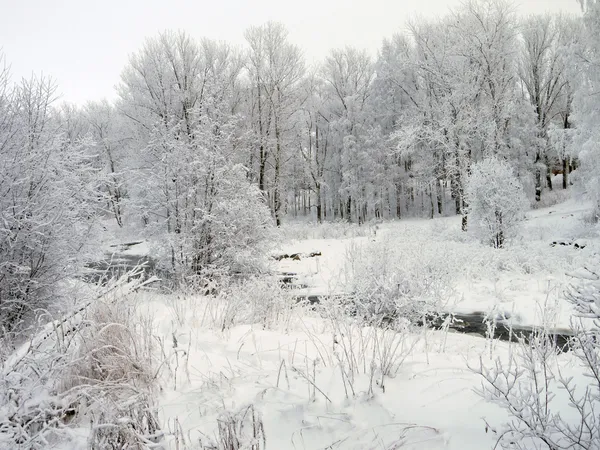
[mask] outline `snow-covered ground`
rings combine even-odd
[[[231,317],[241,313],[238,302],[251,297],[259,300],[270,296],[259,287],[216,301],[190,295],[171,296],[139,294],[146,316],[153,318],[153,331],[168,362],[162,372],[162,391],[157,404],[168,448],[207,448],[219,441],[219,424],[237,412],[251,418],[248,404],[261,416],[268,449],[493,449],[499,435],[491,430],[510,420],[505,411],[476,394],[483,380],[471,369],[495,357],[506,358],[514,345],[456,333],[424,330],[388,335],[380,330],[360,326],[332,312],[324,317],[311,310],[283,307],[276,301],[259,314],[256,323],[220,327]],[[309,286],[293,292],[319,294],[347,292],[360,260],[372,260],[371,267],[437,277],[451,285],[445,307],[459,311],[502,311],[511,313],[512,319],[525,324],[547,324],[567,328],[571,312],[562,296],[569,272],[585,264],[599,247],[594,229],[582,221],[590,206],[573,200],[556,206],[529,212],[521,233],[505,250],[495,250],[474,242],[459,231],[459,218],[401,221],[348,230],[340,237],[318,238],[319,230],[304,234],[308,239],[291,239],[273,254],[278,255],[299,253],[300,259],[284,258],[274,264],[278,271],[298,273],[298,283]],[[383,375],[385,355],[381,348],[395,348],[394,366],[387,376]],[[564,367],[573,367],[571,354],[558,356]],[[558,241],[569,243],[577,241],[586,248],[551,243]]]
[[[276,265],[279,271],[298,274],[298,283],[307,287],[298,290],[298,294],[323,295],[347,292],[352,289],[352,264],[362,258],[386,258],[380,262],[392,271],[399,269],[406,271],[412,267],[443,273],[444,279],[453,289],[444,301],[444,308],[448,311],[464,313],[478,311],[509,315],[515,323],[523,325],[538,325],[546,323],[558,328],[568,328],[572,311],[563,298],[564,289],[572,279],[568,274],[585,263],[600,248],[595,229],[584,223],[583,217],[590,212],[591,205],[577,200],[570,200],[552,207],[529,211],[520,233],[505,249],[496,250],[481,244],[460,232],[460,217],[400,221],[384,223],[361,230],[366,236],[319,239],[290,240],[280,249],[279,254],[287,254],[321,252],[322,256],[303,257],[299,260],[283,259]]]
[[[224,332],[200,326],[207,305],[189,298],[184,321],[178,322],[173,308],[160,301],[149,304],[150,314],[159,319],[155,332],[171,345],[173,335],[178,343],[171,353],[182,350],[178,370],[174,370],[175,358],[171,360],[170,372],[160,399],[160,417],[172,432],[176,424],[192,449],[200,441],[218,440],[217,421],[224,411],[237,411],[251,403],[262,415],[268,449],[386,449],[390,448],[429,449],[474,449],[492,448],[497,437],[486,431],[486,422],[501,423],[507,420],[506,412],[480,398],[473,390],[482,382],[469,368],[467,363],[477,365],[479,356],[488,352],[489,343],[484,339],[452,333],[435,332],[397,337],[402,343],[398,354],[405,358],[397,371],[381,383],[381,374],[378,370],[371,379],[370,368],[372,340],[365,354],[361,349],[359,335],[368,341],[376,331],[371,329],[352,328],[356,341],[354,350],[359,369],[348,382],[341,371],[349,371],[343,355],[345,346],[328,321],[297,311],[275,328],[266,330],[259,326],[241,325]],[[497,343],[494,349],[494,356],[506,353],[508,345]],[[170,438],[170,448],[175,448],[175,438]]]
[[[571,312],[562,295],[571,272],[587,263],[600,246],[595,229],[581,220],[591,206],[572,200],[552,207],[529,212],[520,234],[504,249],[496,250],[473,241],[460,230],[460,219],[456,217],[383,223],[366,227],[289,227],[285,233],[296,233],[304,239],[290,239],[272,254],[299,254],[299,258],[273,259],[274,270],[296,273],[303,288],[285,292],[269,281],[259,280],[215,298],[182,292],[170,294],[140,290],[127,299],[144,320],[139,322],[153,345],[157,363],[155,372],[160,388],[155,401],[166,449],[222,449],[223,429],[231,418],[239,435],[246,435],[248,444],[266,441],[268,449],[490,449],[495,447],[502,425],[511,419],[505,410],[476,394],[483,380],[473,369],[498,357],[505,361],[516,345],[458,333],[414,328],[397,331],[369,328],[342,314],[333,303],[317,310],[293,304],[292,296],[300,294],[326,294],[350,292],[356,285],[356,277],[379,274],[428,288],[421,292],[434,293],[446,311],[507,312],[516,323],[568,327]],[[574,370],[573,354],[560,354],[557,361],[564,370]],[[138,256],[152,251],[147,241],[125,251]],[[135,236],[122,235],[105,240],[108,249],[114,243],[136,241]]]

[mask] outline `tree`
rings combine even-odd
[[[115,219],[120,228],[124,226],[124,201],[127,195],[126,180],[126,157],[127,141],[131,139],[125,132],[123,124],[123,117],[119,115],[115,108],[107,102],[103,101],[98,103],[88,103],[85,108],[84,113],[85,120],[89,126],[89,133],[95,144],[95,148],[98,152],[98,165],[104,176],[103,190],[108,209]]]
[[[394,35],[390,40],[384,40],[376,65],[376,77],[373,83],[373,111],[376,115],[378,124],[390,147],[387,152],[389,160],[387,170],[390,195],[390,210],[394,210],[393,216],[399,219],[403,217],[403,208],[406,203],[405,194],[408,190],[408,181],[415,176],[410,170],[412,159],[410,155],[404,155],[400,152],[393,152],[396,145],[400,151],[402,147],[399,141],[395,139],[394,133],[395,129],[402,130],[402,125],[407,125],[410,130],[412,122],[422,111],[423,99],[421,87],[418,83],[418,67],[416,59],[416,49],[408,37],[401,35]],[[444,194],[442,185],[445,181],[445,173],[442,166],[436,165],[438,180],[436,190],[438,209],[439,214],[443,214]]]
[[[332,180],[336,195],[335,202],[338,206],[340,216],[351,222],[355,217],[359,223],[365,221],[367,201],[367,173],[368,162],[363,151],[363,140],[371,118],[369,112],[369,101],[372,83],[375,75],[373,62],[366,52],[349,47],[341,50],[332,50],[323,65],[321,74],[329,92],[330,103],[329,120],[334,134],[332,138],[332,149],[335,153],[333,170],[337,179]]]
[[[600,86],[600,2],[593,0],[581,1],[584,8],[583,33],[582,44],[577,51],[577,61],[582,67],[581,86],[577,91],[574,103],[574,119],[579,132],[573,143],[576,151],[580,149],[578,154],[581,164],[581,179],[588,196],[594,201],[596,216],[600,215],[600,132],[598,128],[600,117],[600,106],[598,86]]]
[[[296,114],[303,100],[298,96],[298,86],[304,74],[305,69],[301,51],[298,47],[288,42],[287,38],[288,32],[281,23],[269,22],[262,26],[249,28],[244,35],[249,46],[247,67],[250,73],[252,101],[252,122],[259,146],[258,163],[258,184],[262,192],[267,190],[267,174],[268,164],[272,166],[271,199],[271,207],[277,226],[281,225],[284,194],[283,189],[283,177],[291,140],[294,135],[292,118]]]
[[[444,196],[443,183],[449,181],[450,193],[455,205],[455,213],[463,215],[462,228],[467,229],[467,204],[465,196],[465,182],[469,174],[471,164],[493,155],[519,161],[526,146],[521,139],[523,132],[521,122],[527,123],[519,103],[520,95],[517,89],[515,57],[516,37],[515,17],[509,5],[503,1],[468,2],[449,16],[437,22],[415,22],[410,25],[410,32],[414,42],[414,51],[402,51],[402,42],[397,40],[404,62],[401,77],[386,75],[391,85],[398,86],[396,98],[404,99],[406,106],[393,134],[399,157],[405,161],[423,194],[430,197],[431,218],[435,210],[435,200],[437,196],[437,209],[441,214]]]
[[[466,230],[466,206],[464,194],[464,185],[472,160],[478,156],[481,109],[481,98],[479,84],[477,80],[478,72],[465,52],[460,45],[459,34],[455,25],[465,19],[459,18],[455,21],[447,19],[439,23],[418,22],[411,24],[410,30],[416,45],[414,60],[415,70],[415,82],[414,93],[410,95],[412,108],[406,111],[394,136],[400,157],[406,161],[406,167],[411,169],[411,175],[418,179],[419,189],[429,187],[438,179],[445,178],[450,181],[450,192],[455,204],[455,213],[463,215],[462,228]],[[429,193],[433,205],[433,189]],[[404,87],[403,91],[410,92],[410,88]]]
[[[513,171],[508,163],[494,157],[490,157],[473,165],[466,185],[466,197],[469,205],[468,212],[472,220],[472,228],[474,233],[484,241],[489,243],[496,248],[503,248],[505,240],[513,232],[515,228],[524,218],[524,213],[528,206],[522,185],[514,176]]]
[[[552,190],[551,172],[552,158],[552,147],[548,129],[554,121],[559,123],[567,130],[570,126],[570,105],[572,96],[566,67],[567,59],[563,56],[564,50],[561,46],[567,38],[568,28],[565,20],[555,16],[546,15],[529,17],[521,26],[522,50],[519,65],[519,72],[520,78],[526,90],[528,98],[535,111],[537,138],[535,158],[535,201],[541,201],[542,183],[542,172],[545,171],[546,183],[549,189]]]
[[[300,151],[311,189],[315,195],[315,202],[317,223],[322,223],[325,211],[323,191],[326,185],[325,170],[330,158],[330,122],[328,118],[326,109],[329,99],[325,90],[323,81],[313,73],[307,77],[302,87],[304,91],[303,96],[306,100],[303,105],[304,121],[302,133],[304,138],[300,142]]]
[[[260,262],[272,237],[268,212],[257,190],[251,185],[239,163],[240,155],[249,150],[236,109],[239,100],[237,84],[242,63],[228,45],[205,40],[200,45],[184,34],[165,33],[147,41],[143,49],[132,58],[122,77],[120,109],[137,131],[139,160],[134,190],[136,206],[147,224],[146,232],[160,239],[163,245],[162,258],[169,259],[173,275],[180,280],[190,276],[211,277],[223,272],[248,272],[262,269]]]
[[[55,84],[49,79],[33,77],[15,86],[10,85],[6,69],[0,78],[0,316],[0,330],[3,335],[18,328],[39,309],[50,306],[57,295],[58,282],[74,274],[78,269],[77,263],[91,244],[96,223],[95,216],[98,209],[96,198],[98,180],[90,158],[89,143],[85,141],[70,141],[62,131],[59,116],[52,106],[55,95]]]

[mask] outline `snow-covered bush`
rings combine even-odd
[[[156,251],[166,265],[179,279],[194,277],[208,278],[235,273],[251,274],[263,271],[267,252],[276,239],[271,217],[268,209],[257,186],[251,184],[246,178],[246,173],[242,166],[227,161],[223,155],[233,143],[230,136],[220,136],[214,145],[190,148],[168,142],[150,143],[147,153],[156,153],[156,159],[165,158],[165,165],[139,175],[144,178],[143,195],[137,205],[143,215],[150,217],[146,234],[157,243]],[[165,187],[162,172],[167,166],[174,181]],[[176,146],[168,156],[160,156],[165,150],[162,146]],[[222,133],[226,134],[226,124],[221,123]],[[176,139],[170,135],[163,139]],[[154,210],[163,212],[155,215]]]
[[[494,158],[488,158],[473,165],[467,182],[466,191],[470,228],[475,235],[483,241],[490,243],[494,248],[503,248],[506,238],[514,232],[517,225],[523,220],[528,204],[522,185],[507,162]]]
[[[228,282],[219,293],[215,299],[209,299],[209,314],[204,316],[209,320],[208,326],[219,328],[223,331],[237,325],[244,324],[259,324],[265,328],[270,328],[280,325],[285,326],[289,321],[294,302],[290,291],[283,289],[280,282],[274,277],[262,276]]]
[[[351,248],[346,257],[346,289],[352,294],[349,303],[350,313],[359,317],[368,324],[378,326],[398,320],[421,321],[425,316],[439,311],[453,294],[451,271],[447,262],[433,254],[426,254],[413,248],[411,253],[408,248],[393,248],[385,241]]]
[[[498,443],[505,449],[563,449],[600,450],[600,275],[593,269],[584,269],[574,274],[576,281],[567,291],[566,297],[574,306],[580,317],[572,321],[572,328],[575,336],[572,341],[573,354],[561,356],[548,329],[542,329],[529,339],[522,338],[506,362],[498,358],[490,366],[482,361],[475,370],[484,380],[480,394],[508,411],[512,420],[501,427],[492,429],[498,436]],[[599,267],[597,258],[593,267]]]
[[[277,327],[287,327],[290,321],[294,307],[300,305],[293,297],[293,291],[284,288],[278,278],[273,276],[264,275],[249,277],[223,277],[216,281],[205,285],[190,283],[180,286],[176,292],[167,296],[169,308],[180,326],[192,324],[214,330],[225,331],[239,325],[259,325],[266,329]],[[213,286],[217,287],[214,292],[210,292]]]
[[[60,124],[52,107],[56,88],[50,80],[34,78],[12,88],[0,73],[0,177],[0,337],[22,326],[22,321],[34,311],[47,307],[56,296],[56,284],[78,270],[77,259],[91,246],[97,207],[97,177],[88,151],[89,143],[70,141],[60,130]]]
[[[85,303],[63,318],[47,324],[42,331],[20,347],[0,364],[0,449],[18,448],[39,449],[69,442],[74,449],[87,446],[94,449],[133,448],[142,449],[155,444],[161,437],[154,407],[155,376],[157,369],[152,358],[153,344],[147,324],[134,314],[129,294],[143,283],[136,279],[126,286],[122,283],[114,287],[114,292],[121,290],[120,294],[104,295]]]
[[[98,450],[117,448],[143,448],[146,442],[158,437],[159,427],[154,408],[153,392],[156,367],[153,363],[153,343],[149,331],[139,319],[126,298],[116,302],[98,302],[93,305],[78,334],[77,349],[72,362],[62,374],[61,393],[78,392],[78,398],[72,405],[77,421],[92,422],[91,448]]]

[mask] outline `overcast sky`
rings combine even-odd
[[[375,54],[383,38],[403,30],[406,20],[416,15],[429,16],[443,15],[450,8],[460,4],[459,0],[213,0],[0,0],[0,47],[12,69],[13,80],[36,73],[43,73],[57,80],[63,100],[82,104],[89,100],[98,100],[104,97],[114,98],[114,88],[130,54],[140,48],[145,38],[166,29],[182,29],[197,37],[207,37],[224,40],[237,44],[243,44],[243,32],[249,25],[258,25],[272,19],[284,23],[290,32],[290,40],[303,48],[308,63],[323,58],[330,49],[349,45],[367,49]],[[579,12],[577,0],[521,0],[516,2],[517,10],[522,14],[550,11]]]

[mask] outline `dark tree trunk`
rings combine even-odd
[[[438,214],[443,216],[443,197],[442,180],[436,180],[437,201]]]
[[[321,187],[320,182],[316,183],[316,205],[317,217],[317,221],[319,224],[323,222],[322,209]]]
[[[403,192],[402,190],[402,186],[399,182],[396,186],[396,217],[399,219],[403,218],[402,217],[402,196]]]
[[[430,205],[430,219],[433,219],[435,215],[435,207],[434,194],[434,190],[432,186],[429,187]]]
[[[495,211],[495,215],[498,228],[497,235],[496,233],[494,246],[497,248],[502,248],[504,243],[504,235],[503,228],[502,213],[499,211]]]
[[[553,190],[552,181],[552,174],[550,162],[548,157],[546,155],[545,159],[546,171],[546,180],[549,190],[551,191]]]
[[[346,218],[348,222],[352,222],[352,198],[349,196],[346,203]]]
[[[542,177],[541,173],[541,169],[538,165],[535,170],[535,199],[537,202],[541,201],[541,194],[542,188],[541,183]]]
[[[452,177],[451,182],[451,188],[452,198],[454,199],[455,205],[455,214],[457,215],[461,214],[461,195],[459,185],[458,177],[456,175]]]

